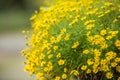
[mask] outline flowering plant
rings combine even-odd
[[[70,0],[72,1],[68,1],[58,2],[47,9],[43,8],[40,9],[40,12],[35,13],[30,19],[32,20],[32,27],[33,29],[29,33],[25,32],[23,33],[26,33],[26,37],[28,40],[26,49],[23,50],[22,53],[26,58],[24,71],[30,71],[30,75],[35,74],[37,80],[105,80],[109,79],[114,80],[120,80],[120,5],[120,1],[118,0]]]

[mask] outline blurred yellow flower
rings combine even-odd
[[[58,63],[59,65],[63,65],[65,62],[65,60],[59,60]]]
[[[109,72],[106,73],[106,78],[109,79],[111,79],[113,77],[113,73]]]
[[[87,66],[86,65],[82,65],[81,70],[86,70],[87,68]]]
[[[57,76],[56,75],[55,80],[60,80],[60,78],[61,77]]]
[[[75,41],[72,47],[73,48],[77,48],[75,47],[79,46],[80,43],[77,41],[76,43]]]
[[[86,73],[89,74],[91,73],[91,70],[89,69],[87,69]]]
[[[79,75],[79,72],[76,70],[73,70],[69,73],[74,75],[77,76]]]
[[[107,33],[105,29],[104,29],[102,30],[101,30],[100,34],[103,35],[105,35]]]
[[[116,66],[116,69],[119,73],[120,71],[120,66]]]
[[[67,77],[67,75],[66,74],[62,74],[62,79],[66,79]]]
[[[86,48],[83,52],[84,54],[88,54],[89,52],[88,48],[87,50]]]

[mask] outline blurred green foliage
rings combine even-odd
[[[35,10],[39,10],[40,6],[45,6],[45,2],[46,4],[45,0],[0,0],[0,33],[2,32],[17,31],[21,31],[21,30],[30,28],[30,23],[29,19],[34,12]],[[50,2],[49,0],[48,4]]]
[[[0,10],[6,10],[10,9],[17,8],[25,10],[29,10],[37,8],[40,6],[41,6],[45,5],[44,0],[0,0]]]

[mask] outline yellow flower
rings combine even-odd
[[[58,58],[62,57],[61,56],[61,53],[59,53],[55,56]]]
[[[116,40],[115,44],[116,48],[117,46],[119,50],[120,48],[120,40]]]
[[[100,18],[104,16],[103,12],[102,14],[101,14],[97,17]]]
[[[95,74],[99,71],[98,70],[97,68],[94,68],[93,71]]]
[[[29,70],[30,69],[30,65],[26,65],[24,68],[24,70],[25,72]]]
[[[66,31],[65,27],[64,29],[61,30],[61,34],[65,33]]]
[[[39,77],[42,77],[43,75],[44,74],[40,72],[36,74],[38,78]]]
[[[91,59],[88,59],[87,61],[88,65],[91,65],[95,62],[91,61]]]
[[[109,40],[113,38],[113,36],[109,35],[111,36],[106,36],[106,39]]]
[[[105,72],[108,71],[109,71],[109,69],[108,65],[102,65],[101,68],[101,70]]]
[[[102,64],[100,65],[104,65],[108,63],[108,60],[106,59],[102,59],[100,63]]]
[[[105,10],[105,14],[110,13],[110,10],[107,10],[106,12]]]
[[[46,64],[45,60],[44,62],[43,60],[40,65],[42,67]]]
[[[112,5],[112,3],[110,2],[105,2],[105,5],[108,6]]]
[[[86,70],[87,68],[87,66],[86,65],[82,65],[81,70]]]
[[[91,32],[89,30],[86,34],[86,36],[89,36]]]
[[[59,60],[58,63],[59,65],[63,65],[65,62],[65,60]]]
[[[50,67],[49,65],[48,72],[53,70],[53,66],[51,65]]]
[[[54,56],[51,54],[47,56],[49,57],[48,58],[50,59]]]
[[[120,40],[116,40],[115,44],[116,46],[120,46]]]
[[[111,51],[109,52],[107,52],[105,56],[107,56],[105,57],[110,60],[114,58],[115,58],[117,54],[115,52]],[[107,58],[107,57],[108,57],[109,58]]]
[[[56,51],[58,48],[58,46],[54,46],[53,49]]]
[[[103,9],[107,6],[103,6],[101,8]]]
[[[85,29],[90,30],[96,26],[94,24],[90,24],[85,27],[87,28]]]
[[[118,20],[116,19],[114,19],[113,22],[114,23],[118,22]]]
[[[64,72],[67,72],[67,68],[64,68]]]
[[[89,50],[87,49],[83,51],[84,54],[88,54],[89,52]]]
[[[111,79],[113,77],[113,73],[109,72],[106,73],[106,78],[109,79]]]
[[[40,80],[45,80],[45,78],[44,77],[40,77]]]
[[[117,17],[120,18],[120,15]]]
[[[41,52],[40,59],[44,59],[45,55],[42,53]]]
[[[22,33],[25,34],[27,32],[24,30],[22,30]]]
[[[86,19],[86,16],[85,16],[81,18],[82,21]]]
[[[37,16],[36,14],[34,15],[30,18],[30,20],[34,20]]]
[[[119,73],[120,71],[120,66],[117,66],[116,69]]]
[[[56,40],[55,44],[56,43],[60,42],[62,35],[63,34],[61,34],[57,36]]]
[[[69,73],[74,75],[77,76],[79,75],[79,72],[76,70],[73,70]]]
[[[53,43],[55,43],[55,37],[51,36],[53,37],[50,37],[50,41]]]
[[[120,62],[120,57],[116,57],[115,60],[115,62],[118,62],[116,63]]]
[[[120,78],[119,76],[117,80],[120,80]]]
[[[71,34],[67,33],[64,39],[67,41],[68,39],[69,41],[70,36],[70,35]]]
[[[64,73],[62,76],[62,79],[66,79],[67,77],[66,73],[65,75]]]
[[[108,33],[113,37],[117,35],[119,31],[115,30],[117,31],[109,31]]]
[[[117,65],[117,63],[116,62],[112,62],[111,65],[112,67],[116,67]]]
[[[89,20],[85,22],[84,25],[87,25],[91,23],[95,22],[95,20]]]
[[[57,76],[56,75],[55,80],[60,80],[60,78],[61,77]]]
[[[49,61],[47,65],[48,67],[53,65],[52,64],[50,61]]]
[[[71,26],[77,22],[78,22],[78,19],[76,17],[70,24],[69,22],[69,26]]]
[[[94,51],[93,51],[95,55],[96,56],[100,56],[101,54],[101,53],[98,49],[94,49]]]
[[[88,68],[86,72],[87,74],[91,73],[91,70],[89,69]]]
[[[48,67],[45,67],[44,70],[46,73],[48,71]]]
[[[104,29],[102,30],[101,30],[100,34],[103,35],[105,35],[107,33],[105,29]]]
[[[77,42],[74,42],[74,46],[73,44],[72,48],[76,48],[79,44],[78,40]]]
[[[105,43],[101,43],[100,45],[102,49],[104,49],[108,47],[109,46]]]

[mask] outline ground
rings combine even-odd
[[[25,46],[24,41],[25,43],[25,40],[22,34],[20,33],[9,33],[4,34],[0,34],[0,80],[34,80],[33,78],[35,77],[30,77],[27,72],[26,74],[23,70],[24,65],[22,64],[24,60],[24,57],[21,56],[20,52]]]

